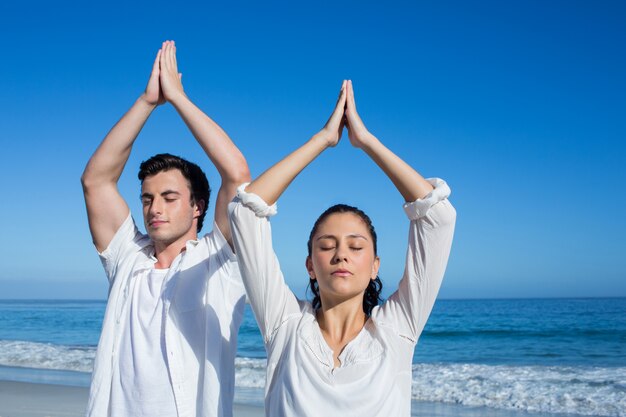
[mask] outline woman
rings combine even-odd
[[[411,370],[413,350],[434,303],[446,266],[454,230],[455,210],[447,200],[450,190],[441,179],[426,180],[387,148],[367,130],[357,113],[351,81],[344,81],[334,112],[322,130],[302,146],[249,184],[242,185],[229,208],[234,242],[244,283],[265,343],[268,357],[266,395],[266,416],[410,416]],[[311,233],[306,264],[315,297],[312,303],[298,300],[285,284],[277,259],[272,248],[271,229],[268,217],[276,213],[275,202],[301,170],[327,148],[335,146],[339,141],[344,125],[348,128],[350,143],[367,153],[387,175],[407,202],[403,207],[411,222],[405,272],[398,289],[382,306],[378,306],[379,281],[377,277],[380,261],[376,253],[376,234],[368,217],[358,209],[346,205],[333,206],[319,217]]]

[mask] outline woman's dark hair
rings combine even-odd
[[[338,213],[351,213],[357,215],[365,223],[372,238],[373,243],[374,255],[377,256],[377,236],[373,225],[370,218],[361,210],[355,207],[343,204],[338,204],[330,207],[321,214],[315,222],[310,234],[307,244],[308,256],[311,257],[312,251],[312,242],[314,236],[322,222],[326,220],[330,215]],[[372,309],[382,301],[380,294],[382,290],[382,283],[378,276],[374,280],[370,280],[367,288],[365,291],[363,299],[363,309],[366,315],[370,317]],[[316,280],[310,278],[309,287],[313,295],[312,305],[315,310],[321,308],[321,300],[319,292],[319,286]]]
[[[155,155],[141,163],[138,177],[142,184],[145,178],[155,175],[161,172],[173,169],[178,169],[187,180],[189,184],[191,199],[191,204],[196,204],[201,201],[205,202],[203,211],[198,218],[197,227],[197,233],[201,230],[208,206],[211,191],[209,185],[206,175],[199,166],[182,158],[166,153]]]

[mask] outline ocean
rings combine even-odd
[[[563,413],[594,416],[626,416],[626,298],[591,298],[587,299],[538,299],[438,300],[417,346],[413,360],[413,399],[420,402],[456,404],[461,406],[558,414]],[[105,307],[105,301],[0,300],[0,380],[11,380],[88,386]],[[258,405],[262,403],[265,374],[265,353],[262,340],[248,305],[239,335],[238,354],[236,365],[236,401]]]

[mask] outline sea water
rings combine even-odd
[[[626,416],[626,298],[587,299],[445,300],[438,300],[417,346],[413,360],[413,382],[412,393],[414,400],[546,413],[566,413],[600,416]],[[88,385],[106,302],[98,301],[0,301],[0,379],[59,383],[71,385]],[[250,310],[247,305],[244,320],[240,330],[236,366],[237,399],[258,404],[262,400],[265,381],[265,353],[262,340]]]

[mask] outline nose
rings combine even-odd
[[[346,245],[340,244],[338,244],[333,259],[335,263],[347,262],[348,260],[348,253]]]
[[[163,203],[161,199],[159,198],[154,198],[151,203],[149,209],[149,214],[153,216],[155,215],[162,214],[163,207]]]

